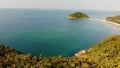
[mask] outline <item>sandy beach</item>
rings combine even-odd
[[[113,22],[104,20],[92,18],[88,20],[93,20],[98,21],[105,22],[115,25],[120,27],[120,24]]]
[[[120,27],[120,24],[114,22],[103,20],[105,22],[113,24]]]

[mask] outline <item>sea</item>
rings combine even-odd
[[[115,11],[89,10],[64,10],[46,9],[0,9],[0,44],[3,44],[11,47],[26,54],[29,53],[30,53],[34,56],[38,56],[41,54],[46,57],[57,56],[61,55],[65,57],[75,56],[74,55],[74,54],[81,50],[88,49],[95,44],[103,40],[108,37],[115,35],[119,35],[120,33],[120,26],[115,25],[104,21],[106,17],[110,16],[119,15],[120,13],[119,11]],[[79,11],[84,13],[91,17],[90,19],[82,19],[70,20],[66,17],[70,14],[75,12],[79,12]]]

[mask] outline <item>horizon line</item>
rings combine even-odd
[[[114,9],[115,10],[109,9],[106,10],[102,9],[68,9],[70,8],[64,9],[66,8],[61,9],[49,8],[0,8],[1,9],[36,9],[49,10],[88,10],[101,11],[120,11],[120,10],[116,10]]]

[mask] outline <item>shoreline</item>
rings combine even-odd
[[[105,20],[96,19],[92,18],[93,19],[88,19],[91,20],[100,21],[109,23],[120,27],[120,23],[119,25],[118,23]]]
[[[113,24],[120,27],[120,23],[119,25],[118,23],[109,21],[103,20],[103,21],[108,23]]]

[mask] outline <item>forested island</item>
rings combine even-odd
[[[87,18],[91,18],[89,16],[81,12],[74,12],[76,13],[72,13],[68,15],[68,19],[78,19]]]
[[[114,22],[120,24],[120,15],[116,15],[118,16],[107,17],[106,20],[107,21]]]
[[[120,68],[120,35],[116,35],[106,39],[105,40],[94,45],[86,51],[87,52],[79,55],[80,56],[65,57],[61,56],[55,57],[43,57],[42,55],[38,56],[40,57],[32,56],[30,53],[26,54],[21,53],[21,52],[9,47],[4,45],[0,45],[0,67],[3,68]]]

